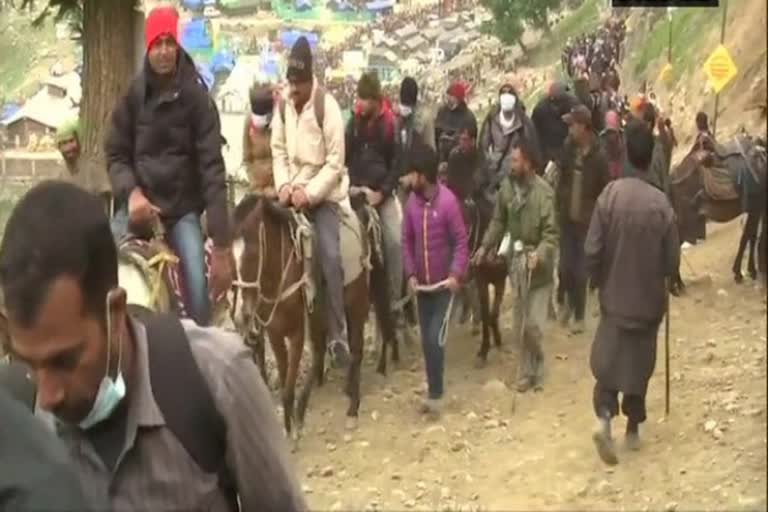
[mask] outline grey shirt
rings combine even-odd
[[[152,393],[148,363],[147,337],[143,325],[132,321],[135,337],[134,373],[126,400],[115,414],[124,416],[123,428],[115,434],[86,434],[77,429],[57,424],[59,435],[69,447],[89,502],[95,504],[108,500],[114,511],[180,510],[189,511],[228,511],[232,509],[220,488],[218,475],[203,472],[167,426]],[[227,433],[227,469],[236,483],[242,511],[278,510],[289,512],[307,509],[270,396],[249,354],[238,335],[215,328],[202,328],[190,321],[182,320],[183,325],[189,339],[193,354],[226,425]],[[179,400],[191,399],[180,395]]]

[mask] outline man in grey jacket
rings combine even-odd
[[[593,406],[600,423],[593,436],[600,457],[608,464],[618,463],[611,434],[611,419],[619,413],[618,393],[622,393],[621,410],[627,417],[626,442],[630,449],[639,449],[639,424],[646,420],[645,398],[649,380],[654,372],[657,348],[657,332],[664,315],[668,298],[665,281],[676,274],[680,259],[680,248],[673,210],[664,193],[655,186],[649,173],[654,151],[654,137],[649,127],[640,121],[633,121],[627,128],[627,155],[636,172],[634,176],[610,182],[599,196],[591,220],[585,244],[586,267],[593,283],[599,288],[601,316],[591,351],[590,364],[596,381],[593,392]]]

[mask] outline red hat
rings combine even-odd
[[[176,9],[172,6],[158,7],[152,10],[147,17],[145,27],[145,36],[146,48],[148,51],[158,38],[164,35],[170,35],[178,44],[178,29],[179,15]]]
[[[460,101],[464,101],[466,97],[467,87],[461,82],[455,82],[448,88],[447,94],[454,97]]]

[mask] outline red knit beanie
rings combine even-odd
[[[179,15],[176,9],[171,6],[158,7],[152,10],[147,17],[145,28],[145,36],[146,48],[148,51],[158,38],[165,35],[170,35],[178,44],[178,27]]]
[[[447,91],[448,95],[452,96],[458,100],[463,102],[466,98],[467,89],[464,83],[456,81],[452,84]]]

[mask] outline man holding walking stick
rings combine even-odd
[[[460,204],[455,195],[445,186],[438,183],[438,162],[436,152],[420,140],[411,150],[407,172],[401,179],[401,184],[411,190],[405,209],[402,226],[403,263],[410,290],[417,295],[416,299],[428,385],[428,398],[419,410],[434,420],[439,416],[444,389],[443,385],[445,341],[454,294],[458,291],[468,267],[468,239]]]
[[[553,202],[554,192],[544,179],[535,173],[539,167],[535,146],[527,139],[520,139],[512,150],[510,175],[501,182],[493,216],[481,246],[473,257],[473,264],[479,264],[486,258],[495,254],[499,244],[506,235],[511,242],[500,250],[508,260],[513,291],[517,289],[514,312],[516,326],[522,334],[522,348],[516,385],[519,392],[541,388],[544,355],[541,344],[552,288],[554,259],[558,241],[558,229]]]
[[[615,181],[608,185],[598,198],[585,243],[587,269],[592,281],[599,289],[601,316],[591,351],[590,364],[596,381],[593,393],[593,407],[600,423],[592,436],[599,455],[604,462],[614,465],[618,462],[611,433],[611,419],[619,413],[618,392],[622,393],[621,411],[627,416],[626,447],[635,450],[639,448],[639,424],[646,420],[645,399],[649,380],[655,369],[658,330],[667,309],[666,279],[676,274],[680,259],[680,246],[673,211],[665,194],[653,185],[649,175],[654,147],[654,138],[651,129],[640,121],[631,121],[626,129],[627,157],[636,172],[630,177]]]

